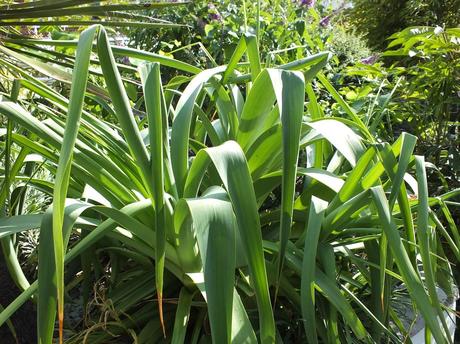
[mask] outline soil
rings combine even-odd
[[[10,319],[15,329],[17,336],[17,341],[13,336],[9,328],[6,324],[0,327],[0,342],[3,344],[31,344],[37,342],[36,319],[36,312],[35,305],[30,301],[28,301],[14,313]],[[21,293],[11,278],[4,260],[3,253],[0,251],[0,304],[4,307],[6,307]]]

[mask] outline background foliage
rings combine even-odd
[[[459,14],[460,4],[460,0],[448,0],[444,1],[430,0],[404,0],[400,1],[396,0],[384,1],[380,0],[374,1],[356,0],[352,2],[354,6],[347,10],[347,18],[357,30],[365,36],[370,47],[378,49],[382,49],[386,47],[388,38],[392,35],[410,26],[430,26],[453,27],[457,26],[460,20]]]

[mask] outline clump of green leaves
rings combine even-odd
[[[447,202],[460,193],[455,189],[434,199],[428,195],[425,159],[413,155],[417,138],[404,132],[393,143],[379,142],[363,116],[355,111],[340,95],[321,71],[331,57],[327,51],[284,63],[271,62],[269,67],[261,60],[256,37],[248,33],[239,40],[228,64],[205,70],[166,56],[113,45],[103,27],[95,26],[85,30],[79,41],[14,39],[1,49],[13,61],[27,64],[33,71],[71,84],[70,98],[63,96],[31,74],[9,66],[12,78],[32,98],[10,97],[0,103],[0,113],[15,125],[7,127],[3,154],[15,153],[15,168],[5,168],[2,178],[8,187],[22,177],[25,161],[45,161],[33,169],[45,170],[55,177],[53,181],[33,177],[28,187],[49,186],[41,191],[53,197],[53,204],[43,214],[25,214],[0,219],[0,234],[5,237],[40,226],[38,281],[23,287],[23,293],[0,313],[0,323],[4,323],[21,304],[38,293],[38,326],[40,343],[52,343],[56,316],[60,320],[62,340],[65,293],[81,287],[83,309],[91,298],[92,284],[103,276],[103,307],[111,320],[79,329],[90,343],[119,342],[120,338],[134,338],[140,343],[161,341],[164,335],[177,343],[202,341],[270,343],[294,330],[297,340],[312,342],[399,340],[408,334],[389,300],[399,287],[407,288],[415,313],[421,315],[437,342],[449,342],[442,306],[437,299],[436,285],[453,295],[451,266],[440,243],[446,241],[457,260],[460,256],[458,227],[450,221]],[[49,47],[74,46],[77,52],[72,77],[61,67],[43,63],[11,49],[13,45],[41,47],[45,44]],[[314,88],[324,89],[339,108],[340,117],[320,107]],[[95,101],[111,114],[108,122],[87,110]],[[124,56],[143,61],[136,70],[117,62],[114,56]],[[180,76],[162,82],[161,68],[174,68]],[[139,98],[132,102],[127,93],[129,83],[139,88]],[[105,82],[105,88],[88,81],[88,75],[100,75]],[[442,213],[433,212],[431,207],[442,207]],[[267,207],[267,198],[278,198]],[[423,279],[418,260],[423,264]],[[248,63],[240,63],[244,55]]]

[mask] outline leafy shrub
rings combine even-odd
[[[360,35],[353,31],[344,29],[341,25],[334,25],[329,39],[326,45],[329,50],[334,53],[338,60],[339,66],[337,69],[341,70],[344,66],[356,64],[362,60],[367,58],[373,54],[367,46],[366,42]]]
[[[387,1],[379,0],[375,1],[359,0],[353,0],[353,6],[347,9],[348,17],[350,22],[359,32],[365,36],[370,47],[380,50],[384,49],[387,43],[386,41],[391,35],[411,26],[438,26],[452,27],[458,24],[460,17],[459,11],[460,7],[460,0],[452,0],[441,1],[433,0],[391,0]]]
[[[197,1],[190,3],[187,8],[181,7],[170,9],[167,18],[172,21],[179,18],[190,26],[172,30],[155,31],[143,28],[125,33],[130,40],[130,44],[145,50],[158,52],[179,59],[187,59],[208,68],[213,66],[227,63],[239,41],[239,37],[247,33],[258,35],[261,59],[269,63],[274,58],[278,59],[275,63],[284,63],[301,57],[308,53],[316,53],[324,50],[324,45],[331,33],[320,25],[322,18],[331,13],[328,8],[324,8],[319,1],[276,1],[272,3],[264,1],[257,2],[220,0],[211,2],[207,1]]]
[[[443,181],[437,183],[443,191],[451,187],[458,187],[460,178],[458,160],[460,156],[458,145],[460,106],[458,95],[460,91],[459,56],[460,32],[455,28],[443,30],[439,27],[412,27],[393,35],[388,49],[382,55],[381,60],[373,65],[359,65],[349,69],[348,76],[358,76],[361,84],[354,88],[349,84],[348,89],[343,90],[359,110],[366,114],[368,121],[375,130],[379,132],[383,139],[392,139],[402,130],[411,132],[419,138],[418,151],[441,170]],[[391,66],[385,68],[381,61],[383,57],[392,62]]]

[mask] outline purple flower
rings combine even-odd
[[[376,54],[377,55],[373,55],[363,59],[362,58],[360,62],[367,65],[371,65],[375,63],[378,59],[380,57]]]
[[[324,27],[328,26],[330,22],[331,16],[332,15],[329,15],[324,17],[320,20],[319,24]]]
[[[220,14],[218,13],[210,13],[209,16],[208,16],[211,21],[215,20],[216,21],[221,21],[222,18]]]
[[[300,0],[300,4],[301,6],[305,6],[309,8],[311,8],[315,6],[315,4],[316,0]]]
[[[208,19],[211,21],[222,21],[222,17],[221,15],[214,4],[212,3],[208,3],[208,11],[209,9]]]

